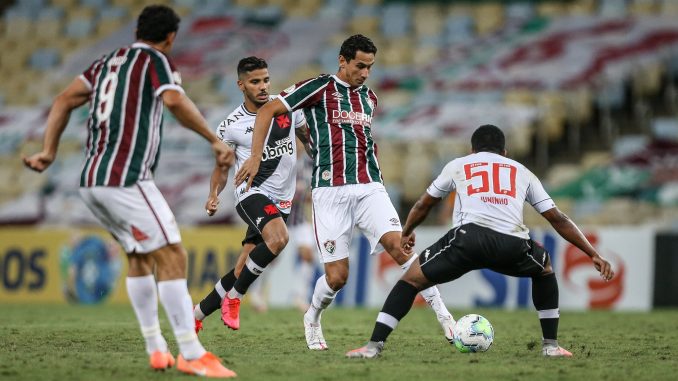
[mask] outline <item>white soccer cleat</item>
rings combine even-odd
[[[328,347],[323,335],[321,326],[320,322],[316,323],[310,322],[304,317],[305,336],[308,348],[312,350],[327,350]]]
[[[542,355],[546,357],[573,357],[572,353],[559,346],[549,345],[542,347]]]
[[[447,317],[445,317],[439,320],[439,322],[444,332],[444,335],[448,342],[452,345],[454,345],[454,333],[453,335],[455,323],[457,322],[451,316]]]
[[[360,348],[347,352],[346,355],[347,358],[360,358],[369,359],[378,357],[382,351],[384,346],[384,341],[376,342],[370,341],[364,346]]]

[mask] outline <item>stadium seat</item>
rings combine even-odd
[[[502,27],[504,20],[504,10],[502,5],[498,3],[488,3],[486,4],[480,4],[475,7],[473,11],[473,15],[475,22],[476,33],[481,36],[487,35],[495,32]]]
[[[596,0],[577,0],[568,5],[568,10],[569,14],[576,15],[591,15],[595,14],[596,10]]]
[[[649,15],[656,14],[659,10],[658,3],[654,0],[633,0],[629,5],[629,12],[631,15],[638,16]]]
[[[626,1],[610,0],[600,0],[599,8],[598,12],[600,16],[610,18],[616,18],[625,17],[627,14]]]
[[[544,1],[539,3],[536,7],[537,14],[542,17],[556,18],[567,14],[567,6],[563,2],[557,1]]]
[[[55,67],[59,63],[60,59],[59,53],[56,49],[52,48],[44,48],[35,50],[30,57],[29,64],[32,69],[43,71],[48,70]]]
[[[65,30],[65,36],[70,38],[79,39],[91,36],[94,30],[94,26],[95,24],[93,18],[74,18],[69,21],[66,25]]]

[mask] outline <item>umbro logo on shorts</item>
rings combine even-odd
[[[399,220],[396,218],[392,218],[388,220],[392,223],[391,224],[395,226],[399,226],[400,224]]]

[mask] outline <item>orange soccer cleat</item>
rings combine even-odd
[[[175,360],[171,353],[167,352],[155,351],[150,356],[149,361],[151,368],[157,371],[163,371],[174,366]]]
[[[182,355],[178,355],[177,365],[177,369],[182,372],[188,374],[213,378],[226,378],[237,377],[236,373],[225,367],[221,363],[218,357],[207,351],[203,356],[198,359],[192,360],[185,360]]]

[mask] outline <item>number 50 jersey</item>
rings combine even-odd
[[[479,152],[456,159],[448,163],[440,174],[427,189],[427,193],[436,198],[443,198],[456,189],[456,197],[453,216],[453,227],[471,223],[486,227],[502,233],[529,240],[529,229],[523,224],[523,203],[528,201],[537,212],[542,213],[555,207],[555,204],[535,175],[520,163],[498,154],[487,152]]]
[[[235,199],[240,202],[252,194],[259,193],[269,198],[281,212],[289,214],[296,186],[296,170],[297,150],[295,129],[306,126],[306,120],[302,111],[296,111],[279,115],[272,120],[269,133],[266,139],[260,166],[249,191],[245,192],[247,181],[243,183],[235,189]],[[248,111],[243,103],[220,123],[215,134],[225,143],[233,147],[236,155],[235,172],[237,173],[240,167],[251,155],[253,129],[256,115]]]

